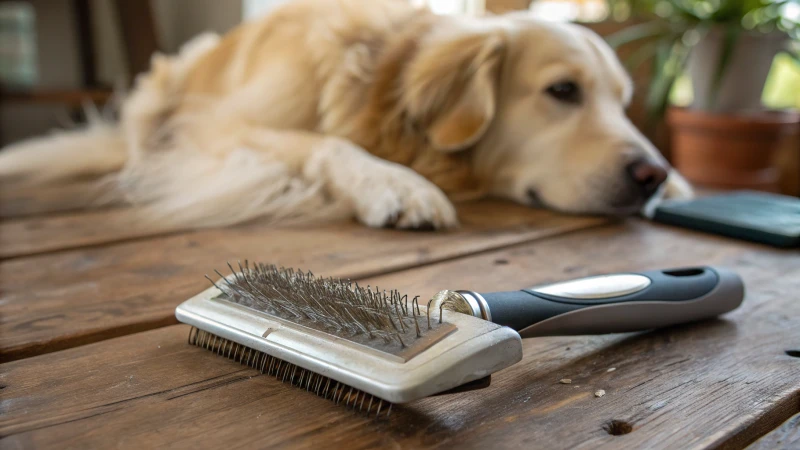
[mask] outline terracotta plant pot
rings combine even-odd
[[[800,114],[785,112],[762,112],[745,115],[724,115],[680,108],[670,108],[667,119],[672,132],[672,157],[674,166],[689,180],[699,185],[721,188],[742,188],[778,192],[778,170],[774,165],[775,153],[782,139],[789,135],[800,133]]]

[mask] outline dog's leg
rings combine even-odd
[[[279,222],[287,218],[299,220],[354,215],[364,224],[374,227],[394,226],[400,228],[453,227],[457,225],[455,209],[440,189],[409,168],[377,158],[349,141],[316,133],[288,130],[275,130],[219,122],[192,129],[193,141],[202,144],[191,152],[175,150],[146,157],[123,172],[122,184],[127,197],[135,204],[148,205],[147,212],[152,218],[192,227],[228,225],[262,217]]]
[[[377,158],[358,146],[346,140],[327,137],[315,145],[303,167],[303,176],[309,180],[322,181],[329,192],[352,205],[356,216],[362,223],[372,227],[392,226],[400,228],[451,228],[458,225],[455,209],[442,191],[430,182],[409,168]]]

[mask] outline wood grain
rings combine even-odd
[[[178,228],[140,220],[134,209],[118,207],[118,209],[87,211],[18,218],[0,222],[0,259],[14,258],[133,240],[179,232]],[[535,210],[507,202],[495,201],[481,201],[457,205],[464,233],[492,231],[491,230],[523,227],[543,221],[561,220],[566,223],[585,219],[559,217],[550,212]],[[36,190],[31,192],[25,191],[0,198],[6,204],[0,210],[23,211],[45,211],[58,205],[68,209],[73,206],[68,203],[61,203],[61,197],[58,190]],[[226,232],[218,230],[203,230],[200,235],[203,240],[212,240],[226,236]],[[71,192],[87,189],[85,184],[75,183],[64,188]],[[281,233],[274,228],[256,224],[265,233]],[[33,202],[27,201],[31,197],[37,197]],[[597,218],[587,220],[597,222]],[[253,226],[245,225],[248,230]],[[92,197],[83,197],[86,201]]]
[[[36,215],[60,213],[85,208],[99,199],[102,193],[98,191],[96,183],[87,180],[66,183],[57,186],[47,187],[34,187],[23,188],[17,187],[13,189],[0,183],[0,218],[9,219]],[[1,235],[9,232],[4,224],[0,224]]]
[[[204,289],[208,283],[202,275],[224,267],[226,261],[250,259],[310,270],[322,275],[355,278],[421,265],[516,244],[604,223],[602,219],[568,217],[507,204],[488,203],[464,207],[465,226],[454,232],[430,233],[374,230],[352,223],[312,227],[272,228],[256,224],[223,230],[211,230],[138,240],[111,246],[8,260],[0,264],[2,285],[3,319],[0,323],[0,362],[58,350],[175,323],[173,310],[177,304]],[[106,224],[112,220],[100,215],[94,222]],[[74,231],[76,239],[82,232]],[[75,230],[87,230],[82,225]]]
[[[0,259],[5,259],[43,254],[52,252],[133,240],[139,238],[163,235],[180,231],[178,227],[169,227],[159,223],[135,223],[135,216],[130,209],[113,209],[30,217],[21,219],[4,220],[0,227]]]
[[[770,450],[783,449],[788,450],[800,448],[800,412],[789,419],[777,428],[747,447],[747,450]]]
[[[800,290],[800,257],[795,253],[643,224],[631,224],[600,228],[368,279],[370,283],[396,287],[415,293],[430,293],[447,286],[483,290],[511,289],[539,282],[594,273],[704,263],[724,265],[738,270],[745,280],[748,292],[744,306],[722,319],[640,334],[538,338],[524,341],[524,361],[495,375],[491,386],[484,390],[424,399],[396,409],[388,422],[366,418],[307,393],[185,344],[186,328],[182,324],[0,365],[5,410],[0,422],[3,447],[18,448],[56,446],[60,448],[95,447],[139,448],[143,446],[263,447],[434,448],[742,448],[800,410],[800,360],[784,352],[800,341],[800,328],[796,326],[800,305],[793,294]],[[612,420],[632,425],[629,434],[614,436],[605,431]],[[593,395],[598,388],[607,391],[601,399]],[[557,383],[562,378],[572,378],[572,385]]]

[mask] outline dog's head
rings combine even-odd
[[[632,94],[631,82],[612,50],[599,36],[581,26],[537,21],[520,14],[482,19],[473,23],[434,31],[422,40],[417,54],[405,75],[406,104],[411,116],[421,124],[430,146],[441,152],[469,152],[473,171],[492,194],[520,202],[574,213],[629,214],[638,211],[666,179],[669,167],[656,149],[630,122],[624,113]]]

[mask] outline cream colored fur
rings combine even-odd
[[[98,120],[84,129],[65,131],[54,131],[49,136],[23,141],[7,147],[0,154],[0,179],[6,184],[18,187],[56,182],[66,178],[98,176],[118,170],[123,166],[127,158],[125,141],[116,126]]]
[[[574,212],[615,213],[611,205],[620,188],[624,163],[637,156],[666,162],[624,116],[624,106],[630,97],[630,82],[611,51],[597,36],[576,26],[543,23],[518,15],[478,19],[438,16],[412,8],[400,0],[294,0],[260,21],[244,24],[224,37],[200,35],[174,56],[154,55],[150,72],[142,75],[122,107],[119,124],[95,123],[84,130],[64,132],[12,145],[0,153],[0,180],[12,185],[52,183],[79,176],[103,176],[98,185],[112,189],[105,197],[138,205],[143,219],[191,227],[228,225],[262,217],[276,221],[317,219],[353,215],[368,226],[453,228],[459,222],[447,195],[495,195],[527,203],[529,189],[535,189],[550,208]],[[572,109],[554,104],[541,94],[548,84],[566,77],[580,82],[587,100],[584,106]],[[689,186],[674,173],[664,190],[675,197],[692,195]]]

